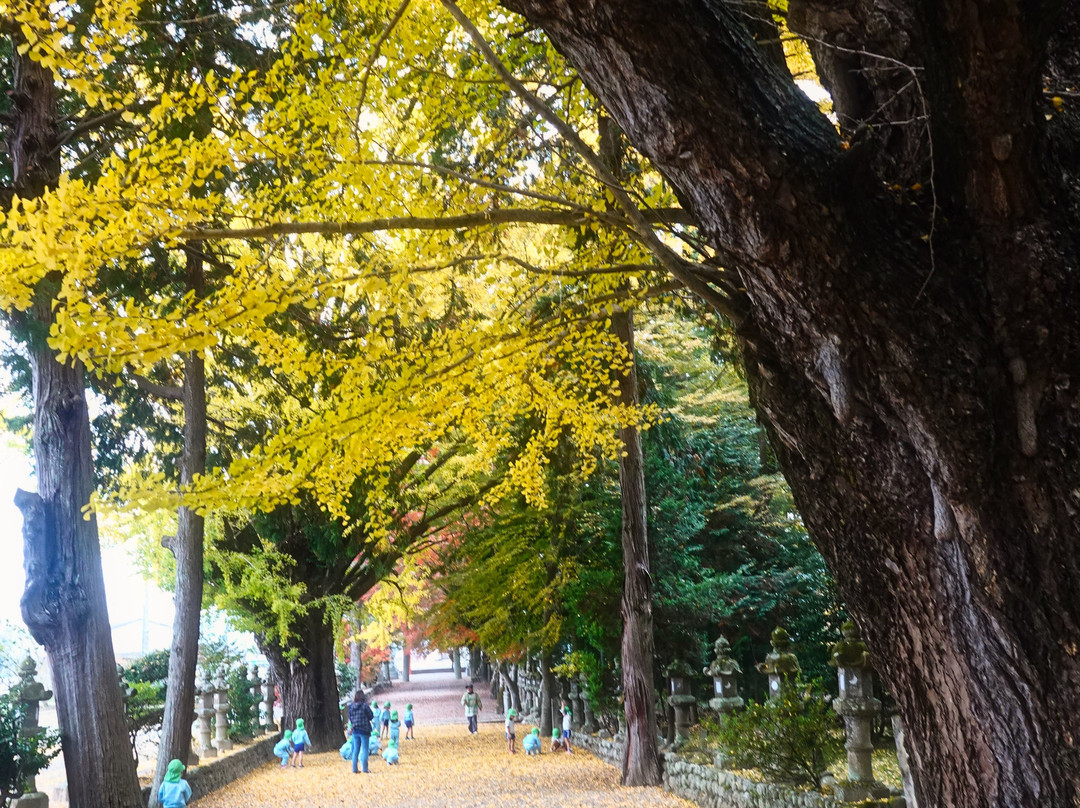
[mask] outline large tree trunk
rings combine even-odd
[[[621,535],[624,575],[621,609],[623,626],[621,651],[623,699],[627,728],[622,767],[622,783],[631,786],[659,785],[662,779],[657,742],[653,669],[652,585],[649,565],[643,456],[639,430],[634,425],[620,429],[623,452],[619,462],[619,473],[622,513]],[[613,332],[629,354],[630,368],[619,376],[620,403],[635,408],[638,402],[636,365],[634,358],[633,316],[630,311],[618,311],[612,317]]]
[[[339,747],[344,738],[337,686],[334,651],[333,628],[326,620],[323,610],[313,609],[296,621],[292,628],[297,643],[287,649],[274,642],[260,641],[260,648],[268,660],[280,688],[283,712],[283,728],[294,729],[296,718],[303,718],[315,752],[326,752]],[[298,659],[286,659],[287,651],[294,651]]]
[[[187,761],[191,748],[191,729],[195,698],[195,682],[203,589],[203,572],[204,518],[189,507],[180,507],[177,534],[168,544],[176,560],[175,608],[172,641],[160,747],[150,802],[151,808],[157,804],[157,789],[164,777],[169,762],[174,758]],[[183,408],[184,412],[184,446],[181,464],[181,485],[186,486],[206,471],[207,413],[205,365],[201,355],[193,353],[184,356]],[[187,254],[189,288],[201,299],[204,291],[201,256],[192,251]]]
[[[1080,654],[1080,402],[1080,270],[1077,266],[1077,114],[1066,89],[1079,83],[1080,4],[1073,0],[1040,4],[853,0],[842,7],[791,0],[791,24],[811,36],[824,79],[834,91],[840,136],[747,31],[743,8],[713,0],[578,2],[574,0],[504,0],[548,32],[634,142],[671,180],[725,266],[717,283],[728,296],[744,351],[752,393],[808,526],[868,639],[909,731],[920,804],[936,806],[1060,806],[1080,804]],[[1062,99],[1043,99],[1043,78]]]
[[[39,494],[17,493],[16,503],[23,512],[26,587],[22,600],[22,617],[36,640],[45,647],[50,662],[71,804],[82,808],[140,805],[140,791],[125,723],[104,589],[96,517],[83,515],[93,489],[93,461],[82,364],[75,362],[60,364],[43,339],[52,320],[51,296],[42,286],[28,326],[34,402],[33,439]],[[25,56],[16,55],[12,134],[8,143],[13,162],[15,192],[24,199],[38,197],[59,178],[59,148],[53,148],[56,140],[57,102],[52,74]]]
[[[542,650],[540,656],[540,673],[541,677],[539,698],[541,738],[545,739],[550,738],[553,727],[552,720],[552,707],[554,690],[553,675],[551,669],[551,652]]]

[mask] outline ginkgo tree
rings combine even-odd
[[[540,428],[508,475],[508,483],[536,496],[545,454],[567,427],[583,443],[615,449],[610,427],[638,419],[628,408],[611,408],[609,369],[625,361],[605,322],[615,308],[650,292],[644,279],[656,260],[694,287],[690,264],[654,232],[655,224],[677,221],[658,176],[642,171],[632,192],[598,172],[586,142],[597,118],[591,99],[539,38],[523,36],[513,57],[536,70],[532,91],[496,72],[496,82],[456,22],[436,7],[386,9],[363,4],[297,4],[244,35],[274,50],[268,64],[250,69],[224,58],[213,71],[189,71],[171,85],[148,67],[119,56],[140,51],[152,27],[171,23],[128,1],[52,15],[31,4],[5,6],[25,102],[12,114],[15,178],[3,227],[3,306],[17,312],[36,307],[38,368],[65,370],[66,401],[82,401],[82,367],[100,374],[151,378],[163,363],[215,349],[227,335],[296,387],[330,378],[342,382],[293,400],[278,431],[218,472],[193,476],[181,499],[154,476],[124,500],[208,510],[227,504],[263,508],[294,501],[303,489],[337,514],[356,466],[385,475],[405,451],[455,428],[473,442],[476,469],[506,448],[504,424],[520,413],[543,412]],[[192,254],[193,245],[242,241],[211,290],[134,296],[116,274],[158,251]],[[333,320],[336,307],[363,306],[369,325],[360,339],[369,364],[346,363],[326,350],[315,355],[266,324],[272,316],[304,308],[315,320]],[[455,295],[438,293],[452,276],[455,293],[471,296],[474,315],[425,340],[389,338],[377,320],[394,317],[407,330],[433,306],[451,320]],[[75,486],[63,505],[75,514],[89,502],[88,437],[83,433],[50,442],[84,458],[77,463],[38,453],[39,472],[52,465]],[[82,104],[82,118],[64,131],[56,91]],[[215,12],[243,28],[253,10],[237,5]],[[92,567],[96,541],[88,535],[70,538]],[[553,134],[577,126],[583,133],[568,152]],[[93,170],[63,170],[61,155],[80,156]],[[381,518],[380,485],[371,486],[371,519]],[[294,257],[297,251],[318,254],[320,272]],[[117,123],[116,137],[98,142],[97,131]],[[576,363],[574,373],[535,373]],[[546,301],[547,311],[522,304],[533,299]],[[87,683],[105,681],[104,663]],[[125,791],[102,782],[101,794]],[[188,123],[200,119],[198,138]],[[71,362],[53,363],[52,351]]]

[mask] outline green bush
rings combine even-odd
[[[792,688],[780,699],[759,704],[750,702],[744,711],[727,717],[715,730],[718,741],[732,768],[757,768],[769,779],[781,783],[817,787],[820,776],[842,750],[839,721],[827,699],[800,685]]]
[[[137,737],[142,733],[160,728],[162,723],[170,652],[166,649],[149,653],[133,661],[130,665],[119,669],[120,680],[126,694],[125,707],[125,720],[133,755],[138,764]]]
[[[353,665],[345,661],[337,660],[335,664],[336,668],[339,694],[340,701],[351,701],[357,687],[357,678],[356,671]]]
[[[52,730],[45,730],[30,738],[19,737],[22,724],[22,707],[14,693],[0,694],[0,806],[8,807],[20,796],[27,781],[44,769],[59,752],[59,734]]]
[[[246,669],[242,667],[233,667],[227,675],[226,680],[230,708],[228,712],[229,720],[228,738],[235,741],[249,741],[255,737],[258,732],[259,710],[260,699],[253,693]]]

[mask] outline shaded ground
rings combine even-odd
[[[328,808],[332,806],[385,805],[405,808],[434,806],[473,807],[541,804],[565,807],[639,806],[643,808],[693,808],[693,804],[655,788],[621,788],[617,771],[581,749],[570,755],[545,751],[540,757],[508,754],[503,732],[501,711],[489,700],[486,689],[478,687],[485,708],[481,714],[482,725],[477,736],[467,734],[460,698],[466,683],[449,675],[417,675],[410,684],[398,684],[378,697],[380,704],[388,699],[396,710],[411,702],[416,715],[415,740],[401,740],[401,763],[391,767],[381,759],[370,759],[370,774],[352,774],[350,763],[342,760],[336,749],[305,755],[304,768],[282,768],[274,762],[193,804],[201,808],[239,808],[254,805],[272,805],[276,808]],[[518,725],[518,745],[529,725]]]

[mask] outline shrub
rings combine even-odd
[[[228,737],[232,740],[251,740],[258,732],[260,700],[253,692],[244,667],[231,668],[226,678],[230,708],[228,712],[229,720]]]
[[[138,762],[137,738],[142,733],[160,728],[162,723],[170,653],[167,649],[150,653],[133,661],[128,667],[119,669],[121,683],[126,693],[125,708],[125,720],[134,759]]]
[[[23,793],[23,789],[28,780],[39,773],[59,752],[59,734],[52,730],[45,730],[29,738],[19,736],[22,725],[22,709],[15,693],[0,694],[0,806],[9,806]]]
[[[791,688],[779,699],[761,704],[750,702],[744,711],[727,717],[715,730],[721,748],[733,768],[757,768],[769,779],[781,783],[817,787],[820,776],[828,764],[840,754],[842,746],[837,717],[827,699],[811,692],[810,687],[801,693],[801,686]]]
[[[335,664],[336,668],[339,696],[340,701],[351,701],[357,687],[357,676],[355,667],[351,664],[345,661],[337,660]]]

